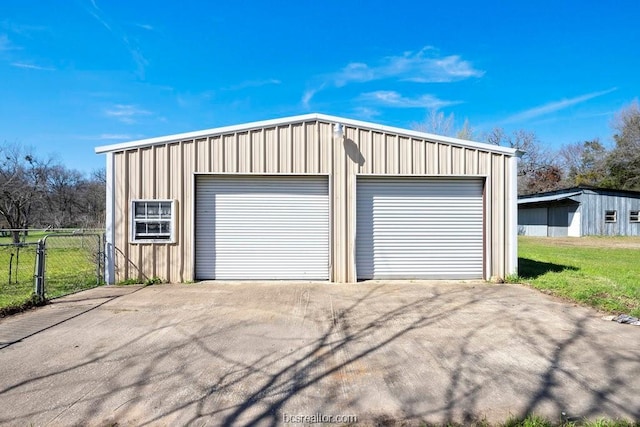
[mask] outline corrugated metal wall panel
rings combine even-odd
[[[387,148],[385,142],[385,135],[379,132],[372,131],[371,149],[370,149],[372,160],[372,168],[371,173],[387,173],[386,162]]]
[[[265,173],[277,173],[279,170],[279,149],[276,130],[275,128],[269,128],[264,130],[265,158]]]
[[[438,153],[439,157],[438,170],[438,174],[443,175],[447,175],[452,173],[451,168],[451,151],[452,147],[449,145],[443,144],[438,144]]]
[[[236,146],[238,161],[238,173],[249,173],[252,169],[252,158],[250,148],[249,132],[243,132],[236,134],[237,142]]]
[[[128,249],[128,239],[126,232],[128,229],[128,224],[126,218],[129,214],[127,187],[127,167],[126,156],[124,152],[114,153],[113,163],[114,161],[114,210],[113,214],[114,228],[114,240],[113,244],[115,248],[114,255],[114,270],[117,281],[125,279],[125,269],[127,261],[125,253]]]
[[[402,137],[398,137],[399,163],[399,174],[403,174],[408,175],[413,173],[413,146],[410,138]]]
[[[466,167],[465,170],[465,174],[474,175],[478,174],[478,151],[476,150],[469,149],[465,150],[465,157],[466,155],[465,162]]]
[[[210,156],[209,149],[211,145],[207,139],[199,139],[195,141],[195,159],[195,172],[207,172],[210,168],[209,164]]]
[[[304,123],[250,130],[224,135],[215,135],[195,141],[175,142],[154,146],[151,156],[140,162],[137,149],[114,153],[114,166],[117,179],[115,193],[117,202],[115,242],[118,280],[130,277],[156,275],[171,281],[193,280],[193,274],[191,213],[194,201],[190,193],[194,172],[280,174],[284,173],[331,174],[330,183],[332,194],[331,217],[332,224],[331,245],[332,280],[342,282],[355,281],[355,200],[356,174],[449,175],[488,176],[486,213],[487,275],[503,276],[508,269],[506,254],[511,250],[505,238],[506,193],[509,187],[505,180],[495,180],[490,176],[507,172],[506,157],[474,149],[458,149],[442,143],[352,127],[346,129],[347,141],[333,140],[333,123],[311,120]],[[150,253],[139,245],[129,243],[129,201],[144,194],[153,194],[157,197],[177,200],[180,207],[178,242],[172,245],[154,244]],[[145,260],[148,256],[159,259],[151,272]],[[177,264],[183,265],[179,272]]]
[[[465,174],[465,163],[466,159],[464,155],[464,148],[458,147],[452,147],[452,174],[456,175],[460,175]]]
[[[209,176],[197,176],[196,215],[196,279],[315,279],[326,280],[329,276],[329,207],[328,184],[326,177],[275,177],[271,176],[255,177]]]
[[[564,205],[562,206],[553,206],[549,207],[548,212],[548,236],[553,237],[564,237],[568,236],[568,232],[569,222],[568,220],[569,212],[568,206]]]
[[[525,208],[523,207],[518,209],[518,234],[529,236],[542,236],[546,237],[548,234],[548,213],[546,207],[536,208]]]
[[[610,236],[619,235],[637,236],[640,235],[640,223],[630,222],[630,212],[640,210],[640,198],[627,195],[616,194],[603,191],[595,192],[592,190],[584,190],[581,200],[581,213],[582,229],[583,235],[606,235]],[[617,220],[614,224],[605,222],[605,211],[614,209],[617,213]]]
[[[291,137],[290,137],[292,148],[292,173],[306,173],[306,161],[307,157],[306,148],[307,150],[304,128],[304,124],[293,124],[291,127]]]
[[[425,278],[442,279],[447,278],[470,279],[483,277],[483,211],[482,192],[483,184],[481,180],[431,179],[427,178],[360,178],[357,187],[357,240],[356,254],[358,279],[411,278]]]
[[[425,146],[426,150],[426,169],[425,173],[428,175],[436,175],[439,173],[438,170],[439,159],[438,152],[438,144],[431,142],[426,142]]]
[[[426,174],[426,156],[425,152],[426,148],[426,144],[422,141],[414,139],[412,139],[413,151],[413,167],[412,172],[413,174],[422,175]]]

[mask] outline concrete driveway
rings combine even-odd
[[[316,283],[211,283],[146,287],[103,287],[70,296],[45,307],[0,321],[0,423],[16,425],[280,425],[288,421],[350,421],[353,415],[362,424],[469,422],[477,418],[499,423],[510,416],[534,412],[556,420],[562,417],[620,417],[640,421],[640,328],[602,320],[597,312],[569,304],[521,286],[451,282],[370,282],[347,285]]]

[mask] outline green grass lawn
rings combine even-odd
[[[96,236],[80,236],[72,236],[51,238],[47,240],[45,286],[45,295],[47,299],[54,298],[98,285],[96,256],[98,240]],[[35,244],[26,244],[21,246],[0,246],[0,312],[10,311],[30,303],[34,291],[34,283],[36,248]],[[43,236],[33,235],[33,239],[37,240]]]
[[[628,314],[640,318],[640,239],[636,238],[614,237],[552,238],[519,236],[519,275],[521,280],[536,288],[607,312],[619,314]]]
[[[28,235],[26,236],[21,235],[20,237],[21,241],[28,242],[26,243],[36,242],[46,236],[53,233],[42,231],[29,231]],[[13,242],[12,236],[0,236],[0,244],[8,244]]]

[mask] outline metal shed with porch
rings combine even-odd
[[[523,196],[518,199],[518,231],[519,235],[562,237],[574,237],[594,235],[611,236],[621,235],[632,236],[640,236],[640,191],[616,190],[583,186]]]
[[[514,149],[435,135],[321,114],[310,114],[97,147],[95,152],[107,155],[106,277],[108,282],[156,277],[169,281],[256,279],[321,280],[340,282],[385,278],[484,279],[507,276],[517,270],[517,157]]]

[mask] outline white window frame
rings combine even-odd
[[[132,199],[130,206],[130,243],[153,243],[168,244],[175,243],[176,217],[176,200],[172,199]],[[170,203],[171,209],[170,218],[137,218],[135,212],[136,205],[140,203]],[[165,234],[168,238],[166,239],[140,236],[136,234],[136,225],[141,222],[152,223],[169,223],[169,233]]]
[[[640,211],[638,210],[631,210],[629,216],[629,222],[633,223],[637,223],[640,222]]]
[[[616,223],[617,221],[617,210],[605,210],[605,223]],[[613,216],[613,218],[609,218],[612,216]]]

